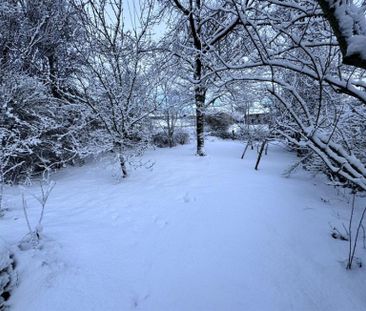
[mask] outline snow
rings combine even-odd
[[[361,58],[366,59],[366,36],[362,35],[355,35],[349,39],[349,45],[347,49],[347,55],[355,55],[359,54]]]
[[[10,253],[8,249],[8,248],[4,242],[0,238],[0,271],[4,270],[5,269],[11,264]]]
[[[330,235],[331,227],[346,223],[349,208],[346,198],[320,180],[300,171],[288,179],[281,174],[296,159],[278,145],[270,145],[269,154],[262,159],[259,171],[254,171],[256,152],[249,149],[244,160],[239,159],[245,146],[238,142],[211,139],[206,145],[208,157],[194,157],[195,147],[191,145],[148,152],[144,157],[156,162],[152,170],[140,168],[132,172],[128,179],[117,182],[111,173],[114,168],[103,160],[77,168],[67,168],[54,175],[56,186],[50,196],[44,217],[44,237],[41,249],[24,251],[16,250],[17,264],[20,283],[10,298],[11,311],[136,310],[162,311],[269,310],[319,310],[324,311],[365,310],[366,300],[365,269],[345,270],[344,261],[347,257],[347,242],[332,239]],[[7,189],[7,201],[10,209],[0,222],[2,238],[15,245],[27,232],[18,188]],[[40,213],[39,206],[30,194],[38,191],[36,186],[27,190],[28,212],[33,224],[37,221]],[[360,247],[357,256],[365,258],[365,250]]]
[[[4,241],[0,239],[0,310],[3,310],[5,300],[7,293],[13,289],[15,285],[16,281],[16,274],[13,269],[13,261],[10,256],[10,253],[8,247]]]
[[[332,0],[328,0],[330,7],[334,7],[334,13],[339,23],[340,31],[342,35],[346,40],[348,45],[347,50],[347,55],[350,56],[359,54],[361,58],[366,59],[366,21],[365,17],[364,8],[361,8],[351,2],[345,1],[344,2]]]

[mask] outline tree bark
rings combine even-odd
[[[122,178],[126,178],[128,176],[126,164],[126,160],[125,160],[123,147],[121,143],[119,142],[115,142],[114,145],[115,152],[117,153],[117,157],[119,164],[121,172]]]
[[[127,171],[126,164],[124,156],[123,156],[120,152],[118,156],[119,160],[120,167],[122,174],[122,178],[126,178],[128,175]]]
[[[58,76],[57,63],[57,58],[55,54],[57,52],[53,51],[48,55],[49,69],[49,75],[51,91],[54,98],[61,99],[62,97],[59,91],[57,83]]]
[[[197,87],[195,90],[195,94],[196,114],[196,124],[197,146],[197,153],[195,153],[199,156],[205,156],[204,143],[204,127],[205,105],[205,89],[201,87]]]

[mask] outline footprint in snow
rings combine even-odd
[[[320,198],[323,203],[328,203],[331,201],[329,199],[322,197]]]
[[[190,203],[192,201],[196,201],[196,199],[194,196],[193,198],[188,194],[190,193],[185,193],[185,196],[184,194],[183,199],[184,203]]]
[[[112,216],[113,221],[116,222],[117,222],[120,217],[121,216],[117,213],[113,213]]]
[[[140,304],[148,299],[151,296],[148,294],[144,295],[146,296],[141,297],[141,298],[137,296],[137,295],[132,298],[132,307],[135,309],[139,308]]]
[[[185,196],[184,194],[183,199],[184,203],[189,203],[191,201],[191,197],[190,199],[189,193],[185,193]]]
[[[160,228],[162,228],[168,225],[168,222],[165,220],[158,217],[156,217],[155,216],[154,221]]]

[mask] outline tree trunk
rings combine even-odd
[[[205,156],[204,143],[204,126],[205,104],[205,89],[201,87],[197,87],[195,90],[196,115],[196,124],[197,146],[197,153],[195,153],[199,156]]]
[[[204,124],[205,106],[206,88],[202,84],[202,75],[203,65],[201,57],[202,47],[201,41],[199,40],[200,34],[200,29],[192,29],[192,32],[196,31],[197,32],[193,35],[196,36],[195,44],[195,48],[200,52],[196,54],[195,59],[195,67],[194,78],[197,83],[194,90],[195,94],[196,118],[196,124],[197,146],[197,150],[196,154],[199,156],[205,156],[204,143]],[[199,0],[197,0],[196,3],[197,7],[200,9],[201,4]],[[197,23],[200,23],[199,17]]]
[[[49,76],[50,82],[51,92],[54,98],[61,99],[62,97],[58,88],[58,84],[57,80],[58,78],[57,59],[57,58],[55,50],[48,55],[49,69]]]
[[[117,156],[119,164],[121,170],[122,178],[126,178],[128,175],[126,165],[126,161],[124,156],[124,152],[122,144],[118,142],[115,142],[114,145],[114,149],[117,154]]]
[[[127,171],[126,164],[124,156],[120,153],[119,153],[118,157],[121,171],[122,175],[122,178],[126,178],[128,175]]]
[[[168,123],[168,140],[169,146],[170,148],[174,147],[174,130],[172,125]]]

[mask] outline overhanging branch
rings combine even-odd
[[[343,56],[343,63],[345,64],[354,66],[360,68],[366,69],[366,51],[362,51],[366,49],[366,19],[362,10],[354,5],[353,1],[343,0],[318,0],[319,4],[335,35],[339,44],[341,52]]]

